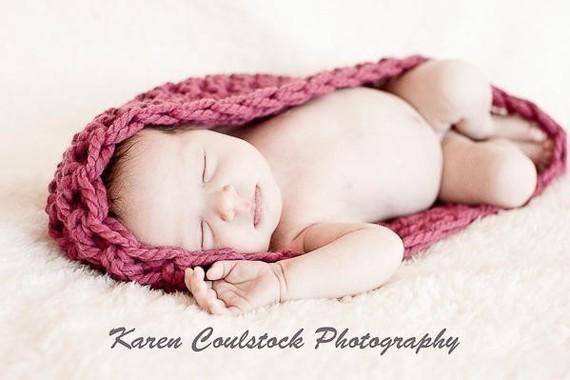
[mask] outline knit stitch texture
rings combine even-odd
[[[429,59],[415,54],[402,59],[390,58],[325,71],[303,78],[264,74],[209,75],[203,78],[189,78],[177,83],[168,82],[142,94],[118,108],[111,108],[97,116],[81,131],[73,136],[71,145],[64,153],[49,187],[49,193],[45,210],[49,217],[49,233],[70,259],[82,261],[108,274],[116,280],[132,281],[169,291],[184,288],[184,268],[196,266],[207,266],[216,261],[241,259],[273,262],[300,254],[289,250],[268,252],[242,253],[229,248],[200,251],[189,251],[175,246],[152,246],[138,241],[132,233],[114,217],[110,216],[107,192],[101,177],[117,145],[148,125],[165,125],[175,127],[182,124],[192,124],[204,129],[222,125],[239,128],[272,116],[338,89],[361,86],[379,88],[390,79],[397,77]],[[411,215],[377,223],[391,228],[403,239],[406,258],[439,240],[463,229],[476,219],[499,212],[500,208],[487,205],[474,206],[437,202],[430,209]],[[554,142],[552,162],[539,175],[533,198],[540,194],[551,181],[564,173],[566,165],[566,140],[564,130],[551,118],[530,101],[513,96],[493,85],[493,112],[513,113],[536,123]]]

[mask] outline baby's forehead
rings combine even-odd
[[[116,174],[125,199],[137,209],[142,208],[146,209],[150,206],[149,202],[154,204],[161,196],[172,197],[174,189],[180,188],[180,181],[185,180],[184,171],[184,166],[188,162],[182,161],[184,157],[181,153],[177,138],[170,138],[162,134],[153,132],[145,132],[136,138],[128,149],[120,168]]]
[[[201,135],[201,131],[194,130],[190,128],[181,127],[163,128],[154,127],[152,128],[145,128],[138,132],[134,137],[143,143],[141,144],[143,145],[154,147],[161,147],[165,144],[172,145],[176,145],[184,143],[186,145],[193,145],[198,142],[203,143],[203,139]]]
[[[231,148],[234,153],[240,152],[236,147],[235,138],[212,131],[181,126],[169,128],[144,128],[132,137],[132,141],[126,149],[128,149],[126,166],[144,175],[146,170],[167,170],[174,171],[185,163],[200,164],[205,150],[211,153],[226,151]],[[170,165],[164,165],[169,161]],[[242,146],[238,144],[238,148]]]
[[[151,127],[153,128],[144,128],[135,134],[132,138],[136,140],[145,142],[168,138],[172,139],[176,139],[182,137],[186,132],[186,130],[175,128],[170,129]]]
[[[128,149],[127,154],[126,166],[136,167],[147,166],[151,166],[156,169],[164,167],[165,163],[173,160],[172,157],[180,154],[179,146],[181,139],[178,134],[166,134],[160,131],[150,129],[140,131],[138,135],[134,136],[135,138]]]
[[[205,151],[213,152],[217,136],[207,135],[200,130],[190,134],[188,129],[182,129],[181,132],[165,133],[161,130],[150,129],[146,130],[143,129],[136,135],[132,146],[127,153],[121,176],[139,177],[142,179],[133,181],[139,185],[143,178],[151,177],[160,178],[169,176],[193,176],[202,169]]]
[[[186,125],[179,126],[149,126],[142,129],[135,134],[143,138],[151,138],[154,136],[159,136],[182,137],[187,136],[196,132],[197,132],[196,128]]]

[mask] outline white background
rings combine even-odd
[[[567,360],[570,349],[569,302],[569,181],[562,180],[524,210],[516,210],[475,223],[468,230],[433,247],[415,261],[406,263],[387,287],[343,302],[332,300],[300,301],[262,310],[235,320],[213,318],[200,311],[186,295],[168,296],[133,285],[121,285],[64,258],[46,235],[47,218],[43,212],[47,185],[73,134],[83,128],[94,116],[166,81],[176,82],[187,77],[226,72],[266,72],[301,76],[334,67],[417,53],[440,58],[463,58],[478,65],[493,83],[517,95],[533,100],[564,126],[570,122],[570,31],[566,1],[286,1],[109,1],[2,1],[0,7],[0,276],[3,284],[0,299],[0,365],[15,376],[39,374],[60,378],[71,374],[92,378],[111,373],[135,376],[139,370],[150,377],[165,375],[214,377],[221,374],[221,363],[238,378],[253,375],[279,376],[285,373],[329,377],[342,374],[399,376],[444,375],[481,375],[560,378],[568,368]],[[115,325],[131,325],[145,334],[191,337],[202,328],[212,324],[223,334],[238,334],[246,328],[282,335],[327,324],[378,334],[422,335],[445,327],[462,338],[462,346],[450,356],[440,351],[418,356],[405,352],[382,358],[376,353],[329,351],[238,353],[223,350],[201,355],[189,353],[110,353],[108,330]]]

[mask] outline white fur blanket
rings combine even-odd
[[[555,183],[527,207],[486,218],[405,263],[385,287],[364,294],[339,300],[305,300],[271,306],[239,317],[213,317],[200,310],[186,293],[168,295],[133,284],[118,283],[82,265],[66,259],[46,234],[47,217],[43,211],[48,183],[73,134],[106,108],[122,104],[140,92],[168,81],[219,72],[266,72],[302,75],[346,64],[416,53],[443,58],[462,58],[477,64],[494,83],[514,94],[534,100],[564,126],[570,125],[570,43],[570,29],[567,25],[568,6],[562,0],[538,3],[521,1],[381,1],[230,1],[119,1],[77,2],[66,0],[58,2],[3,2],[0,6],[0,86],[0,275],[3,295],[0,299],[0,377],[5,378],[221,378],[290,378],[380,377],[385,378],[570,378],[570,182],[567,176]],[[349,328],[346,337],[413,337],[434,336],[445,327],[444,339],[456,336],[458,344],[450,354],[450,348],[397,348],[394,340],[382,356],[380,348],[336,348],[333,340],[314,349],[317,327]],[[248,328],[250,335],[290,336],[303,327],[301,348],[228,349],[211,347],[198,353],[192,350],[192,340],[209,325],[217,336],[239,336]],[[128,349],[109,335],[111,329],[123,326],[136,331],[124,337],[130,344],[136,336],[180,338],[180,348]]]

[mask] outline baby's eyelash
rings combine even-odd
[[[201,248],[203,251],[204,247],[204,222],[202,219],[201,224]]]
[[[204,183],[205,182],[206,166],[207,164],[206,155],[204,151],[204,166],[202,179]]]

